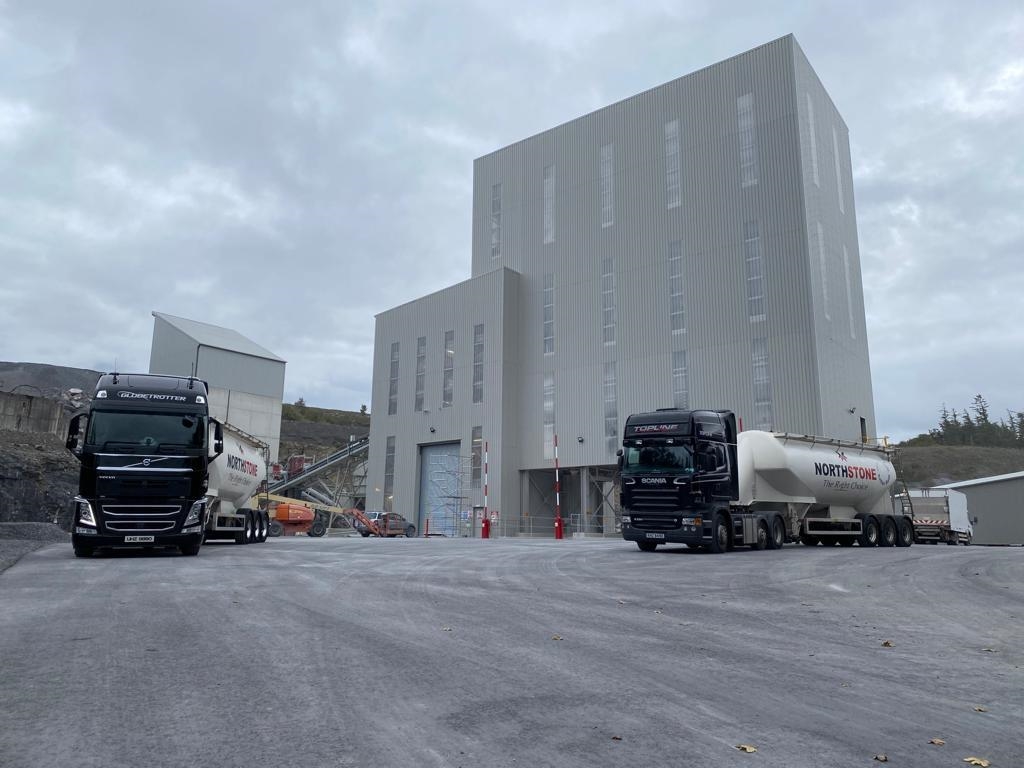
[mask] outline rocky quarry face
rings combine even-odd
[[[54,435],[42,433],[24,433],[0,429],[0,522],[38,522],[55,523],[64,530],[70,530],[72,510],[72,500],[77,491],[79,463],[65,447],[63,440]]]

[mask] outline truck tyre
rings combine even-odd
[[[770,537],[767,522],[761,519],[758,523],[754,542],[751,544],[752,548],[759,551],[762,551],[769,547]]]
[[[846,536],[847,537],[840,537],[838,540],[840,546],[845,547],[851,547],[855,542],[854,538]]]
[[[639,549],[644,552],[654,552],[657,547],[657,543],[650,541],[639,541],[636,542]]]
[[[768,549],[773,550],[781,549],[784,545],[785,541],[785,528],[781,518],[774,516],[771,526],[771,534],[768,543]]]
[[[284,527],[281,522],[275,519],[270,521],[268,528],[268,536],[273,537],[280,537],[284,532]]]
[[[819,542],[819,538],[805,532],[801,532],[799,537],[802,545],[809,546],[817,546]]]
[[[201,547],[201,541],[191,544],[178,546],[180,551],[183,556],[194,556],[198,555]]]
[[[245,511],[249,524],[248,543],[257,543],[259,531],[258,511],[249,509]]]
[[[896,545],[899,547],[908,547],[912,545],[914,540],[914,533],[912,523],[905,517],[900,517],[897,523],[897,538]]]
[[[859,540],[861,547],[874,547],[878,545],[879,535],[879,527],[876,518],[872,516],[866,516],[862,522],[862,531]]]
[[[729,547],[729,530],[727,521],[724,515],[720,512],[716,512],[713,517],[712,524],[712,538],[709,547],[709,551],[714,554],[718,554],[726,552]]]
[[[262,543],[266,541],[268,534],[269,515],[266,510],[258,510],[255,512],[258,525],[256,540],[257,543]]]
[[[74,546],[74,553],[75,557],[82,558],[88,558],[92,556],[94,552],[94,548],[83,546]]]
[[[878,544],[882,547],[890,547],[895,546],[897,537],[897,530],[895,521],[891,516],[887,516],[882,519],[881,524],[880,535]]]
[[[248,512],[243,510],[244,513],[242,519],[243,524],[241,529],[235,534],[235,543],[244,545],[249,543],[252,536],[252,519]]]
[[[320,519],[316,519],[313,523],[309,532],[310,537],[321,537],[325,535],[326,531],[326,524]]]

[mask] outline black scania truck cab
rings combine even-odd
[[[636,542],[641,551],[652,551],[660,544],[681,543],[722,553],[729,545],[729,534],[724,524],[716,525],[716,510],[726,509],[738,495],[735,415],[730,411],[661,409],[656,411],[629,415],[625,424],[623,446],[618,452],[623,539]]]
[[[79,490],[74,502],[72,541],[76,557],[87,557],[100,547],[173,546],[188,556],[198,554],[204,536],[208,463],[223,451],[222,425],[209,417],[208,388],[205,381],[191,377],[111,373],[100,376],[89,410],[74,417],[68,429],[67,446],[80,461]]]

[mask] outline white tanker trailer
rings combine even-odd
[[[685,411],[669,409],[628,416],[619,459],[623,538],[636,542],[641,550],[652,551],[660,544],[679,543],[721,552],[736,546],[775,549],[792,540],[808,545],[911,546],[914,536],[912,517],[893,510],[892,488],[897,476],[884,448],[842,440],[757,431],[736,432],[735,415],[728,411]]]
[[[208,464],[207,517],[204,528],[206,539],[231,538],[238,543],[261,542],[266,539],[269,528],[269,518],[267,512],[246,507],[266,477],[267,462],[265,454],[267,447],[262,441],[227,424],[223,424],[223,452]]]

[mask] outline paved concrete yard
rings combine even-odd
[[[208,544],[197,558],[134,553],[77,561],[66,543],[31,552],[0,577],[0,655],[3,659],[3,695],[0,699],[0,764],[8,768],[27,766],[467,766],[866,766],[883,753],[894,767],[964,766],[964,757],[985,757],[994,768],[1024,765],[1024,549],[915,546],[908,549],[810,549],[792,544],[777,552],[736,551],[719,557],[678,548],[646,554],[618,540],[313,539],[299,536],[250,546]]]

